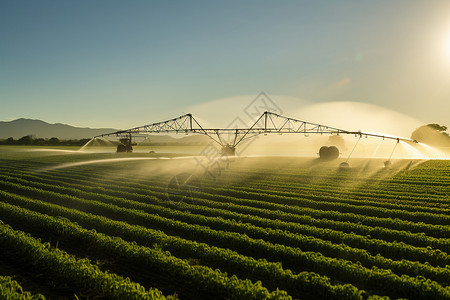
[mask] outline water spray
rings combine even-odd
[[[359,137],[352,150],[347,158],[345,162],[343,162],[340,164],[340,168],[349,168],[348,160],[349,160],[355,149],[361,139],[362,135],[359,135]]]
[[[385,168],[389,168],[392,165],[391,160],[392,157],[395,150],[397,146],[400,142],[400,141],[398,138],[397,141],[390,155],[388,160],[384,162],[384,164]]]
[[[436,148],[426,144],[419,142],[418,145],[425,150],[428,155],[428,157],[446,159],[448,159],[448,154],[447,154],[440,150]]]
[[[91,138],[86,144],[81,147],[78,151],[83,151],[87,146],[87,145],[91,143],[95,138]]]
[[[380,140],[380,141],[372,154],[372,158],[374,158],[376,155],[381,146],[381,145],[383,142],[383,140]]]

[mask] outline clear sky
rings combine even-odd
[[[450,126],[450,0],[324,1],[123,1],[110,0],[78,1],[37,1],[1,0],[0,6],[0,120],[6,121],[22,117],[40,119],[52,123],[59,122],[77,126],[128,128],[179,115],[189,107],[222,98],[257,94],[262,91],[270,95],[283,95],[312,102],[353,101],[379,105],[404,113],[425,123],[435,122]]]

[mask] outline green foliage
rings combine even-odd
[[[45,300],[44,296],[40,294],[31,294],[30,292],[24,291],[22,287],[19,283],[8,276],[0,276],[0,299],[7,300]]]
[[[47,146],[83,146],[85,144],[91,140],[87,138],[85,139],[61,140],[56,137],[53,137],[49,139],[39,138],[34,138],[30,136],[25,136],[17,140],[11,137],[5,140],[0,140],[0,145],[24,145]]]
[[[23,232],[14,230],[9,225],[0,225],[0,237],[1,247],[5,253],[13,252],[23,258],[21,263],[28,263],[34,268],[38,268],[44,271],[50,272],[65,279],[72,284],[97,290],[99,294],[104,295],[112,299],[165,299],[161,292],[155,289],[146,290],[141,286],[117,275],[106,272],[102,272],[97,266],[93,265],[86,259],[78,259],[56,248],[51,248],[48,244],[42,243],[38,240]]]
[[[51,137],[53,138],[50,138],[47,142],[48,145],[55,146],[60,144],[60,140],[56,137]]]
[[[32,170],[44,162],[18,161],[12,163],[0,159],[0,218],[6,224],[1,227],[0,250],[13,260],[16,252],[40,274],[54,274],[57,282],[65,281],[79,291],[96,291],[97,295],[119,295],[126,298],[152,292],[162,297],[158,289],[178,294],[182,297],[246,299],[288,298],[313,299],[380,299],[397,298],[420,299],[450,299],[450,183],[449,179],[450,161],[430,161],[410,171],[399,171],[393,174],[378,172],[366,182],[348,172],[344,174],[318,169],[313,178],[307,171],[289,167],[270,177],[260,176],[258,168],[244,166],[232,175],[236,183],[224,185],[207,181],[192,200],[179,196],[179,201],[166,201],[166,178],[154,174],[147,178],[118,173],[116,167],[83,167],[44,172]],[[47,254],[34,258],[33,251],[64,257],[62,261],[45,258]],[[155,278],[153,288],[148,288],[146,278]],[[348,189],[345,184],[350,180],[359,189]],[[72,269],[63,264],[65,260],[73,262]],[[250,175],[256,179],[242,180]],[[100,280],[104,289],[96,285]]]
[[[17,140],[17,144],[20,145],[32,145],[33,143],[33,138],[30,136],[25,136]]]
[[[438,131],[443,132],[447,130],[447,127],[445,126],[434,123],[430,124],[427,125],[427,126]]]
[[[6,139],[5,144],[8,145],[13,145],[15,141],[14,140],[12,137],[8,137],[10,138]]]

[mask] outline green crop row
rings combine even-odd
[[[163,206],[168,206],[172,203],[161,203],[151,204],[153,199],[148,197],[142,197],[145,199],[140,199],[143,203],[130,201],[139,195],[129,194],[122,198],[107,197],[102,189],[102,194],[89,193],[78,190],[73,190],[66,188],[55,187],[46,185],[46,188],[50,188],[54,191],[69,191],[71,195],[75,195],[82,196],[86,199],[94,199],[107,203],[111,203],[119,206],[142,210],[148,213],[157,214],[164,217],[174,219],[193,224],[202,224],[220,230],[232,231],[246,234],[255,238],[260,238],[272,242],[301,248],[305,251],[312,251],[319,248],[322,254],[329,256],[333,256],[362,262],[366,266],[374,266],[399,270],[398,268],[394,268],[380,256],[376,258],[361,250],[342,245],[336,245],[329,241],[283,231],[267,228],[267,221],[264,220],[257,226],[250,224],[242,224],[236,223],[233,219],[242,221],[247,215],[234,215],[232,218],[224,219],[215,215],[210,216],[210,209],[193,206],[188,208],[190,211],[197,210],[197,214],[187,213],[165,208]],[[428,261],[435,264],[445,265],[450,263],[450,259],[446,253],[424,248],[420,249],[400,243],[394,244],[381,241],[381,243],[372,241],[370,244],[377,250],[384,249],[385,256],[390,257],[392,252],[394,257],[410,258],[411,260]],[[336,239],[343,240],[342,233],[339,233]],[[303,226],[303,229],[311,231],[311,226]],[[408,270],[420,270],[420,268],[415,268],[407,267]],[[369,244],[368,239],[364,238],[365,245]],[[176,208],[178,204],[172,206]]]
[[[45,272],[53,274],[73,284],[86,289],[93,289],[97,291],[102,295],[109,297],[111,299],[165,299],[164,295],[157,289],[151,289],[147,290],[138,284],[114,274],[101,271],[97,266],[93,265],[86,259],[78,259],[56,248],[50,248],[49,244],[44,244],[23,232],[13,230],[9,225],[0,224],[0,247],[5,255],[10,252],[12,252],[21,259],[21,263],[26,263]]]
[[[406,211],[399,209],[391,209],[380,207],[374,207],[355,201],[351,201],[358,205],[352,205],[337,201],[335,197],[323,197],[315,199],[305,199],[300,196],[292,197],[274,195],[265,193],[261,193],[257,191],[253,192],[248,192],[240,191],[234,192],[233,190],[223,189],[220,194],[225,196],[238,198],[240,199],[259,200],[263,199],[268,202],[288,205],[312,208],[328,211],[336,211],[342,213],[349,213],[368,216],[378,216],[382,218],[399,218],[403,220],[418,222],[424,222],[429,224],[442,225],[446,225],[450,224],[450,214],[410,211]],[[204,192],[208,193],[207,188]]]
[[[298,216],[301,218],[305,216],[310,216],[316,219],[326,219],[326,221],[341,221],[353,223],[360,225],[365,225],[373,227],[383,227],[391,230],[404,231],[409,231],[413,233],[424,233],[432,237],[445,238],[450,237],[450,225],[436,225],[421,223],[416,223],[409,221],[405,221],[397,219],[373,217],[374,216],[366,216],[349,213],[342,213],[334,211],[324,211],[305,207],[289,206],[270,202],[254,200],[241,199],[233,197],[228,197],[221,195],[214,195],[198,192],[195,196],[200,196],[204,199],[210,200],[214,202],[211,206],[225,204],[226,206],[235,204],[267,210],[273,210],[283,214],[285,212],[291,215],[294,219],[284,217],[283,220],[289,220],[295,222],[305,222],[302,220],[295,220]],[[33,183],[32,181],[26,181],[15,178],[13,179],[8,177],[2,176],[5,179],[9,179],[15,182],[23,182],[24,184],[37,186],[54,191],[70,191],[71,189],[61,187],[48,184]],[[365,235],[373,233],[360,232],[353,228],[349,231]],[[329,227],[333,229],[346,231],[345,229],[337,227]],[[389,240],[389,235],[380,237],[380,238]],[[165,198],[166,194],[160,193],[161,197]],[[393,240],[398,240],[396,236]],[[319,226],[318,224],[313,224]]]
[[[55,194],[53,200],[49,196],[49,200],[65,206],[77,208],[82,207],[84,211],[90,211],[110,218],[119,219],[130,223],[142,225],[160,229],[166,232],[174,232],[175,234],[202,241],[219,246],[235,249],[239,252],[251,254],[269,259],[275,258],[294,269],[307,269],[359,286],[364,286],[376,290],[386,290],[386,286],[393,288],[387,292],[395,294],[408,294],[412,291],[423,293],[424,289],[438,296],[447,293],[445,289],[435,282],[430,281],[424,282],[417,278],[395,275],[392,271],[375,268],[367,269],[358,264],[343,260],[324,257],[318,253],[302,252],[297,249],[280,245],[276,245],[260,240],[255,240],[239,234],[221,231],[216,231],[203,226],[184,223],[144,213],[138,210],[122,208],[108,204],[97,202],[92,200],[88,201],[72,197]],[[53,193],[47,192],[48,196]],[[29,190],[36,190],[34,187]]]
[[[0,299],[7,300],[45,300],[45,297],[41,294],[31,294],[30,292],[24,291],[22,287],[19,283],[8,276],[0,276]]]
[[[70,176],[69,181],[74,180],[73,176],[74,178],[78,173],[82,174],[83,171],[79,171],[76,169],[70,169],[70,171],[62,172],[62,170],[58,170],[58,172],[54,172],[55,176],[60,176],[64,174],[69,174],[66,176]],[[263,183],[259,182],[257,183],[258,185],[269,186],[273,185],[273,183],[267,180]],[[129,185],[133,185],[133,181],[139,180],[140,179],[132,178],[127,178],[127,183],[128,181]],[[443,200],[438,197],[433,197],[434,200],[425,202],[426,203],[434,203],[437,201]],[[97,177],[95,172],[94,171],[91,175],[90,171],[88,174],[81,175],[85,177],[86,179],[87,175]],[[159,180],[159,178],[152,178],[152,182],[144,182],[144,184],[151,183],[155,182]],[[398,199],[395,199],[396,204],[400,202],[398,200],[404,198],[397,195],[394,196],[398,198]],[[376,186],[374,191],[372,188],[371,192],[375,192],[380,190],[380,186]],[[311,185],[318,189],[322,188],[322,186],[315,184],[316,185]],[[420,211],[420,207],[417,207],[417,203],[416,203],[411,204],[417,208],[415,209]],[[427,196],[427,200],[432,200],[430,199],[430,195],[428,192]],[[282,189],[285,190],[287,189],[285,188],[289,186],[286,182],[287,186],[283,186]],[[323,187],[323,189],[327,188],[331,185],[328,183],[326,187]],[[247,183],[245,184],[251,187],[252,187],[251,183]],[[402,193],[403,195],[405,192],[405,188],[403,188]],[[111,174],[105,174],[103,171],[103,175],[109,176]],[[163,185],[168,183],[166,182],[162,182]],[[150,184],[151,187],[154,188],[154,185]],[[449,204],[449,201],[447,201],[447,208]],[[390,193],[393,190],[389,189],[388,189]],[[372,202],[370,201],[366,203],[370,204]],[[290,181],[288,180],[284,180],[283,182]],[[386,192],[385,195],[381,195],[384,197],[386,196]],[[409,208],[414,210],[414,207]],[[102,172],[98,172],[99,175]],[[103,183],[105,179],[102,179]],[[343,199],[341,200],[348,201],[344,199]],[[245,187],[242,188],[245,190]],[[345,194],[342,195],[345,196]],[[302,191],[303,193],[303,188]],[[265,191],[268,192],[270,191]],[[276,194],[278,193],[273,193]],[[353,195],[352,198],[354,197]]]
[[[365,251],[360,249],[351,248],[344,245],[339,245],[324,241],[300,235],[289,234],[280,230],[263,229],[244,223],[231,222],[230,224],[240,228],[239,232],[251,237],[253,232],[253,237],[262,239],[273,242],[272,237],[279,237],[275,242],[288,246],[299,247],[304,251],[311,251],[315,250],[329,256],[354,261],[358,261],[365,265],[370,267],[375,266],[382,268],[391,269],[394,273],[401,274],[408,274],[414,276],[421,275],[447,285],[450,275],[450,268],[445,268],[433,267],[428,264],[422,264],[418,262],[413,262],[403,259],[400,261],[394,261],[383,257],[379,255],[374,256],[370,255]],[[21,199],[4,193],[2,193],[3,198],[7,201],[11,201],[16,204]],[[26,203],[26,207],[35,207],[39,204],[35,201]],[[43,212],[48,211],[48,207],[38,209]],[[219,223],[225,221],[220,219],[214,219]],[[200,218],[196,218],[199,222],[193,224],[201,224]],[[221,229],[226,230],[228,226],[222,226]],[[165,217],[171,218],[174,215],[169,215]],[[62,212],[57,213],[62,215]],[[76,221],[79,222],[78,218]]]
[[[404,231],[384,229],[379,227],[374,229],[357,223],[342,222],[325,219],[315,219],[307,217],[303,212],[301,215],[295,214],[288,214],[278,211],[274,214],[269,212],[265,209],[252,208],[247,206],[245,207],[231,203],[212,201],[202,198],[197,198],[193,201],[198,205],[188,207],[192,211],[200,209],[199,204],[210,207],[223,208],[230,210],[237,208],[237,210],[244,210],[245,216],[250,217],[259,215],[261,210],[268,212],[267,218],[274,219],[292,220],[293,222],[310,224],[319,227],[327,228],[320,223],[325,222],[330,225],[329,228],[335,228],[338,230],[350,232],[358,232],[363,235],[371,235],[392,241],[403,240],[402,236],[406,236],[405,241],[418,246],[432,246],[441,250],[448,251],[450,244],[449,239],[436,239],[432,237],[426,237],[420,234],[419,235]],[[165,198],[166,194],[166,190],[155,186],[146,186],[146,190],[134,187],[129,187],[129,183],[126,187],[109,184],[108,185],[96,183],[96,187],[88,187],[89,182],[87,180],[79,185],[68,184],[66,185],[89,191],[98,192],[109,195],[145,202],[149,202],[154,203],[154,198],[145,195],[152,195],[161,198]],[[380,231],[387,234],[377,235]],[[160,200],[159,205],[165,205]],[[160,192],[155,192],[155,190],[160,190]],[[133,193],[125,192],[127,190]],[[143,194],[136,194],[138,192]],[[344,227],[339,225],[345,225]],[[360,229],[364,229],[362,232]]]
[[[444,223],[443,227],[438,225],[435,227],[431,224],[416,223],[416,217],[420,217],[420,213],[406,212],[413,221],[415,222],[398,220],[397,211],[392,211],[391,214],[396,216],[396,219],[375,217],[371,216],[357,215],[353,213],[340,213],[324,211],[316,208],[316,213],[322,214],[317,216],[319,218],[333,219],[333,216],[340,216],[340,219],[349,219],[353,222],[367,224],[368,221],[379,219],[389,222],[389,228],[397,228],[403,230],[409,230],[413,232],[425,232],[428,234],[430,227],[435,228],[438,236],[442,233],[446,234],[450,236],[450,226],[445,226],[450,223],[445,223],[446,220],[450,218],[449,216],[442,214],[437,214],[425,213],[422,217],[432,216],[442,220],[439,221]],[[257,197],[260,194],[254,193],[253,194],[254,201],[246,199],[215,194],[204,193],[200,191],[196,196],[214,200],[235,201],[245,202],[245,204],[250,205],[252,204],[256,206],[268,209],[273,207],[274,210],[286,208],[283,202],[280,204],[269,201],[258,201],[257,198],[264,198],[264,196]],[[295,207],[289,206],[289,209],[293,210],[294,213],[297,213],[296,209],[300,209],[303,207]],[[381,212],[376,209],[372,211],[374,216],[379,216]],[[378,222],[375,224],[368,224],[374,226],[383,226]],[[161,187],[160,190],[163,191],[165,187]],[[155,187],[151,186],[153,191]],[[310,207],[304,207],[310,209]]]
[[[306,184],[300,188],[290,191],[285,186],[279,186],[275,189],[269,189],[265,188],[268,184],[272,185],[272,182],[264,181],[253,185],[248,185],[244,187],[236,186],[217,187],[213,185],[206,186],[206,191],[213,191],[219,193],[231,191],[237,194],[241,192],[248,193],[254,192],[260,194],[264,194],[285,197],[298,197],[300,193],[302,198],[319,201],[325,199],[333,202],[345,203],[355,205],[369,205],[375,207],[396,209],[400,209],[408,211],[417,211],[429,213],[450,213],[450,203],[445,201],[442,197],[435,197],[439,199],[430,203],[429,199],[420,198],[413,201],[404,196],[404,192],[401,196],[388,192],[383,192],[379,190],[365,190],[365,192],[347,191],[341,191],[331,190],[327,187],[323,187],[315,185]],[[434,206],[439,202],[441,202],[442,207]]]
[[[328,279],[313,273],[303,272],[294,275],[291,271],[282,269],[281,264],[268,262],[263,259],[257,260],[239,254],[228,249],[213,247],[203,243],[199,243],[177,237],[167,235],[163,232],[108,219],[104,217],[85,213],[76,210],[64,208],[56,205],[34,200],[28,200],[22,197],[10,196],[17,201],[12,201],[24,207],[38,210],[50,215],[66,217],[86,228],[94,229],[105,234],[116,236],[147,246],[156,245],[160,248],[173,254],[190,258],[194,258],[214,268],[219,268],[248,277],[267,282],[275,289],[279,287],[294,295],[307,295],[320,299],[329,297],[347,299],[351,294],[353,299],[360,299],[358,290],[350,285],[331,285]],[[45,229],[48,233],[52,231],[54,225],[48,221],[59,222],[59,221],[0,203],[0,213],[13,222],[34,227],[38,226],[41,230]],[[313,278],[314,284],[310,284]]]
[[[352,234],[344,234],[341,232],[331,232],[335,235],[331,238],[340,243],[349,241],[353,247],[360,248],[365,245],[367,249],[376,253],[380,252],[388,257],[408,258],[412,260],[427,261],[433,264],[437,264],[444,265],[449,264],[449,257],[443,252],[422,248],[413,247],[402,243],[390,243],[380,240],[374,240]],[[142,195],[119,192],[112,193],[128,200],[125,204],[122,199],[116,199],[105,196],[111,192],[104,189],[99,190],[103,194],[89,193],[68,188],[54,187],[50,185],[45,188],[66,193],[73,195],[82,196],[87,199],[95,199],[104,202],[143,210],[150,213],[157,213],[164,216],[173,218],[182,215],[166,210],[161,207],[164,206],[174,208],[178,208],[183,205],[179,203],[163,202],[156,200],[152,197],[147,197]],[[220,214],[216,213],[217,209],[205,207],[194,205],[185,205],[185,209],[204,216],[219,217],[244,221],[248,220],[253,224],[257,223],[256,226],[267,228],[272,224],[276,223],[275,229],[282,229],[297,232],[305,232],[317,236],[322,239],[324,236],[324,229],[293,223],[288,227],[279,225],[280,220],[261,219],[253,214],[240,214],[222,210]],[[231,221],[231,226],[225,227],[221,224],[225,223],[216,218],[209,218],[210,222],[205,223],[205,218],[192,217],[187,214],[187,218],[182,218],[183,221],[192,223],[201,222],[213,228],[218,228],[214,223],[221,223],[220,229],[231,230],[236,231],[236,224]],[[450,244],[449,240],[444,240],[447,244],[440,243],[440,249],[446,250]],[[325,232],[325,239],[331,239],[329,230]],[[427,245],[432,244],[432,237],[423,242]],[[138,200],[144,204],[133,203],[131,200]],[[204,201],[196,199],[197,204],[203,204]],[[278,217],[285,219],[285,216],[278,214]],[[232,205],[228,204],[226,209],[230,209]],[[85,186],[84,190],[92,190]],[[237,230],[242,233],[242,228]],[[246,231],[245,233],[249,234],[252,232]],[[278,240],[271,240],[280,243]],[[264,238],[259,235],[258,238]],[[149,205],[152,203],[157,205]]]
[[[278,290],[271,293],[258,282],[253,284],[250,280],[241,280],[234,276],[229,277],[221,271],[202,266],[192,266],[186,261],[175,257],[170,254],[159,249],[139,246],[134,243],[127,242],[117,237],[111,237],[93,230],[88,230],[66,219],[53,217],[21,208],[8,205],[0,204],[2,211],[2,217],[9,216],[9,221],[15,220],[15,226],[30,227],[45,233],[49,236],[55,236],[60,241],[85,249],[89,252],[89,256],[101,255],[107,258],[113,258],[119,260],[121,265],[129,264],[142,270],[156,274],[165,274],[169,278],[177,282],[189,282],[193,288],[217,295],[221,295],[235,299],[290,299],[286,292]],[[77,273],[74,278],[82,282],[89,280],[83,272],[86,267],[78,266]],[[42,260],[53,269],[57,268],[53,262],[45,262],[41,254],[36,254],[36,258]],[[122,295],[122,299],[133,299],[129,296]],[[120,286],[125,283],[115,283]],[[96,285],[95,290],[101,290]],[[104,283],[107,287],[112,284]],[[27,253],[27,257],[34,256]],[[146,299],[137,297],[134,299]],[[78,260],[84,262],[88,260]],[[81,278],[76,277],[81,275]]]
[[[394,193],[394,197],[392,194],[393,192],[391,188],[387,189],[390,193],[384,193],[381,197],[385,198],[395,197],[396,201],[400,199],[404,200],[405,191],[404,187],[399,193]],[[72,180],[78,173],[83,175],[81,176],[86,177],[86,173],[83,174],[84,171],[80,171],[71,169],[70,171],[63,172],[63,170],[58,170],[55,176],[60,176],[64,174],[68,174]],[[329,183],[325,188],[319,185],[314,185],[314,189],[319,190],[328,191],[333,183]],[[380,186],[377,185],[374,189],[370,190],[370,193],[366,192],[365,195],[376,195],[379,190],[380,192]],[[285,183],[281,188],[285,190],[291,186],[289,185],[294,185],[291,181],[288,185],[285,180],[276,183],[278,184]],[[306,182],[301,186],[302,191],[307,190],[312,188],[310,183]],[[96,175],[102,174],[102,172],[97,171],[97,173],[93,172],[89,172],[87,175],[97,177]],[[354,198],[357,194],[364,193],[360,191],[354,191],[350,195]],[[134,178],[127,178],[127,180],[131,185]],[[339,190],[340,194],[345,195],[345,190]],[[250,183],[245,184],[249,187],[256,187]],[[436,201],[442,200],[438,197],[432,198]],[[270,182],[270,186],[274,186],[275,182]],[[270,192],[276,194],[278,193],[272,190]],[[428,199],[431,195],[427,194]],[[247,188],[241,187],[245,190]],[[285,193],[284,191],[279,193]],[[428,201],[427,203],[433,203]],[[265,181],[268,183],[270,181]],[[156,180],[159,178],[155,178]],[[152,178],[152,182],[154,181]],[[277,186],[278,188],[281,186]],[[436,184],[436,182],[433,183]],[[260,183],[257,184],[260,185]],[[295,183],[296,184],[300,183]]]
[[[403,199],[399,204],[398,196],[394,196],[389,193],[385,193],[381,195],[382,199],[378,198],[368,200],[367,197],[358,197],[356,193],[350,193],[340,192],[338,197],[327,195],[331,193],[316,194],[321,191],[320,186],[313,186],[306,184],[302,188],[301,197],[309,200],[322,201],[326,199],[333,202],[346,203],[354,205],[365,205],[390,209],[399,209],[407,211],[444,214],[450,213],[450,210],[442,207],[430,207],[428,203],[436,203],[422,199],[421,203],[416,201],[408,202]],[[264,189],[260,186],[265,186],[270,182],[266,181],[253,187],[249,185],[246,187],[235,187],[229,186],[222,188],[202,181],[201,188],[202,191],[214,194],[221,194],[234,193],[234,197],[240,197],[240,192],[253,192],[266,197],[272,195],[286,197],[298,197],[298,192],[287,192],[285,187],[282,188],[283,191],[276,191]],[[46,172],[45,179],[39,176],[39,181],[49,183],[53,181],[63,183],[65,186],[72,183],[85,184],[86,181],[93,186],[93,182],[88,178],[94,174],[88,176],[84,175],[83,179],[75,179],[73,173],[63,176],[59,174],[50,175]],[[140,189],[152,189],[152,191],[161,191],[166,188],[164,184],[167,184],[167,180],[159,182],[153,181],[148,184],[138,186],[130,181],[126,187],[120,187],[136,192]],[[106,182],[117,187],[118,182],[114,180],[102,179],[102,182],[95,182],[95,186],[104,186]],[[33,180],[34,175],[28,174],[24,174],[19,177]],[[372,197],[378,194],[373,191],[364,193],[368,195],[373,192]],[[395,203],[386,199],[394,197]],[[422,206],[418,204],[425,204],[428,206]],[[344,196],[351,196],[351,199]],[[243,198],[247,195],[242,194]],[[450,204],[446,204],[448,208]]]
[[[394,184],[388,181],[384,182],[379,182],[373,183],[369,177],[366,182],[353,185],[346,185],[341,183],[337,184],[329,181],[326,185],[317,183],[313,183],[306,181],[290,181],[286,178],[280,179],[274,180],[269,180],[265,179],[264,181],[270,183],[263,187],[265,190],[276,193],[291,193],[297,191],[313,191],[331,195],[339,193],[339,195],[371,199],[375,201],[381,201],[382,199],[391,200],[400,200],[412,203],[419,203],[425,205],[430,205],[424,199],[424,191],[419,190],[414,186],[410,186],[409,181],[405,179],[402,183]],[[261,188],[260,181],[249,182],[242,188],[246,189]],[[442,195],[435,195],[426,193],[426,197],[439,201]],[[237,188],[241,187],[236,184],[230,186]]]
[[[433,212],[433,207],[429,207],[431,201],[426,201],[422,198],[418,198],[416,193],[411,193],[411,196],[415,196],[416,200],[411,202],[409,206],[404,204],[406,195],[404,194],[406,193],[404,187],[400,192],[392,194],[392,190],[386,188],[386,192],[376,198],[377,193],[381,191],[380,186],[372,187],[374,188],[368,190],[364,189],[366,192],[357,192],[353,191],[348,193],[344,190],[339,191],[340,198],[333,197],[329,198],[345,203],[359,205],[360,201],[356,198],[358,194],[363,193],[367,198],[370,194],[371,201],[365,201],[373,206],[380,205],[390,209],[390,205],[396,206],[385,200],[391,198],[397,200],[401,199],[404,207],[414,211],[414,207],[419,208],[417,204],[424,204],[424,212],[428,207]],[[244,191],[261,190],[262,187],[266,187],[262,191],[275,195],[282,196],[292,196],[296,197],[299,195],[286,191],[291,188],[300,184],[298,182],[294,183],[286,178],[284,180],[277,182],[270,179],[266,179],[262,182],[259,181],[253,184],[249,182],[243,188],[240,184],[237,188],[237,192],[241,189]],[[325,193],[324,197],[329,197],[337,192],[330,191],[331,184],[323,186],[306,182],[297,187],[302,191],[302,197],[305,192],[308,197],[308,190],[312,191]],[[153,179],[149,182],[143,182],[143,186],[147,185],[154,186],[155,184],[166,185],[168,180],[161,180],[158,178]],[[63,174],[67,174],[69,180],[73,180],[74,175],[77,175],[78,171],[71,170],[71,172],[59,173],[61,172],[55,173],[55,178]],[[210,185],[208,186],[202,183],[202,187],[214,190],[221,191],[216,185]],[[109,181],[113,184],[115,179],[110,179],[102,178],[102,182]],[[276,187],[278,190],[267,190],[266,186]],[[127,178],[127,181],[131,184],[137,179]],[[434,201],[444,201],[439,197],[434,197]],[[96,174],[89,173],[89,176],[95,176]],[[345,195],[351,196],[351,198],[345,198]],[[383,202],[378,198],[384,197]],[[80,176],[86,178],[86,174],[82,175]],[[447,200],[446,204],[448,208],[449,203]],[[427,194],[427,198],[429,198],[431,194]],[[227,189],[232,188],[234,187],[227,187]],[[316,198],[311,199],[315,200]]]

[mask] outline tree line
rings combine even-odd
[[[25,145],[48,146],[82,146],[87,143],[90,139],[89,138],[83,139],[71,139],[63,140],[56,137],[48,138],[34,138],[29,135],[20,138],[16,140],[12,137],[5,139],[0,139],[0,145]]]

